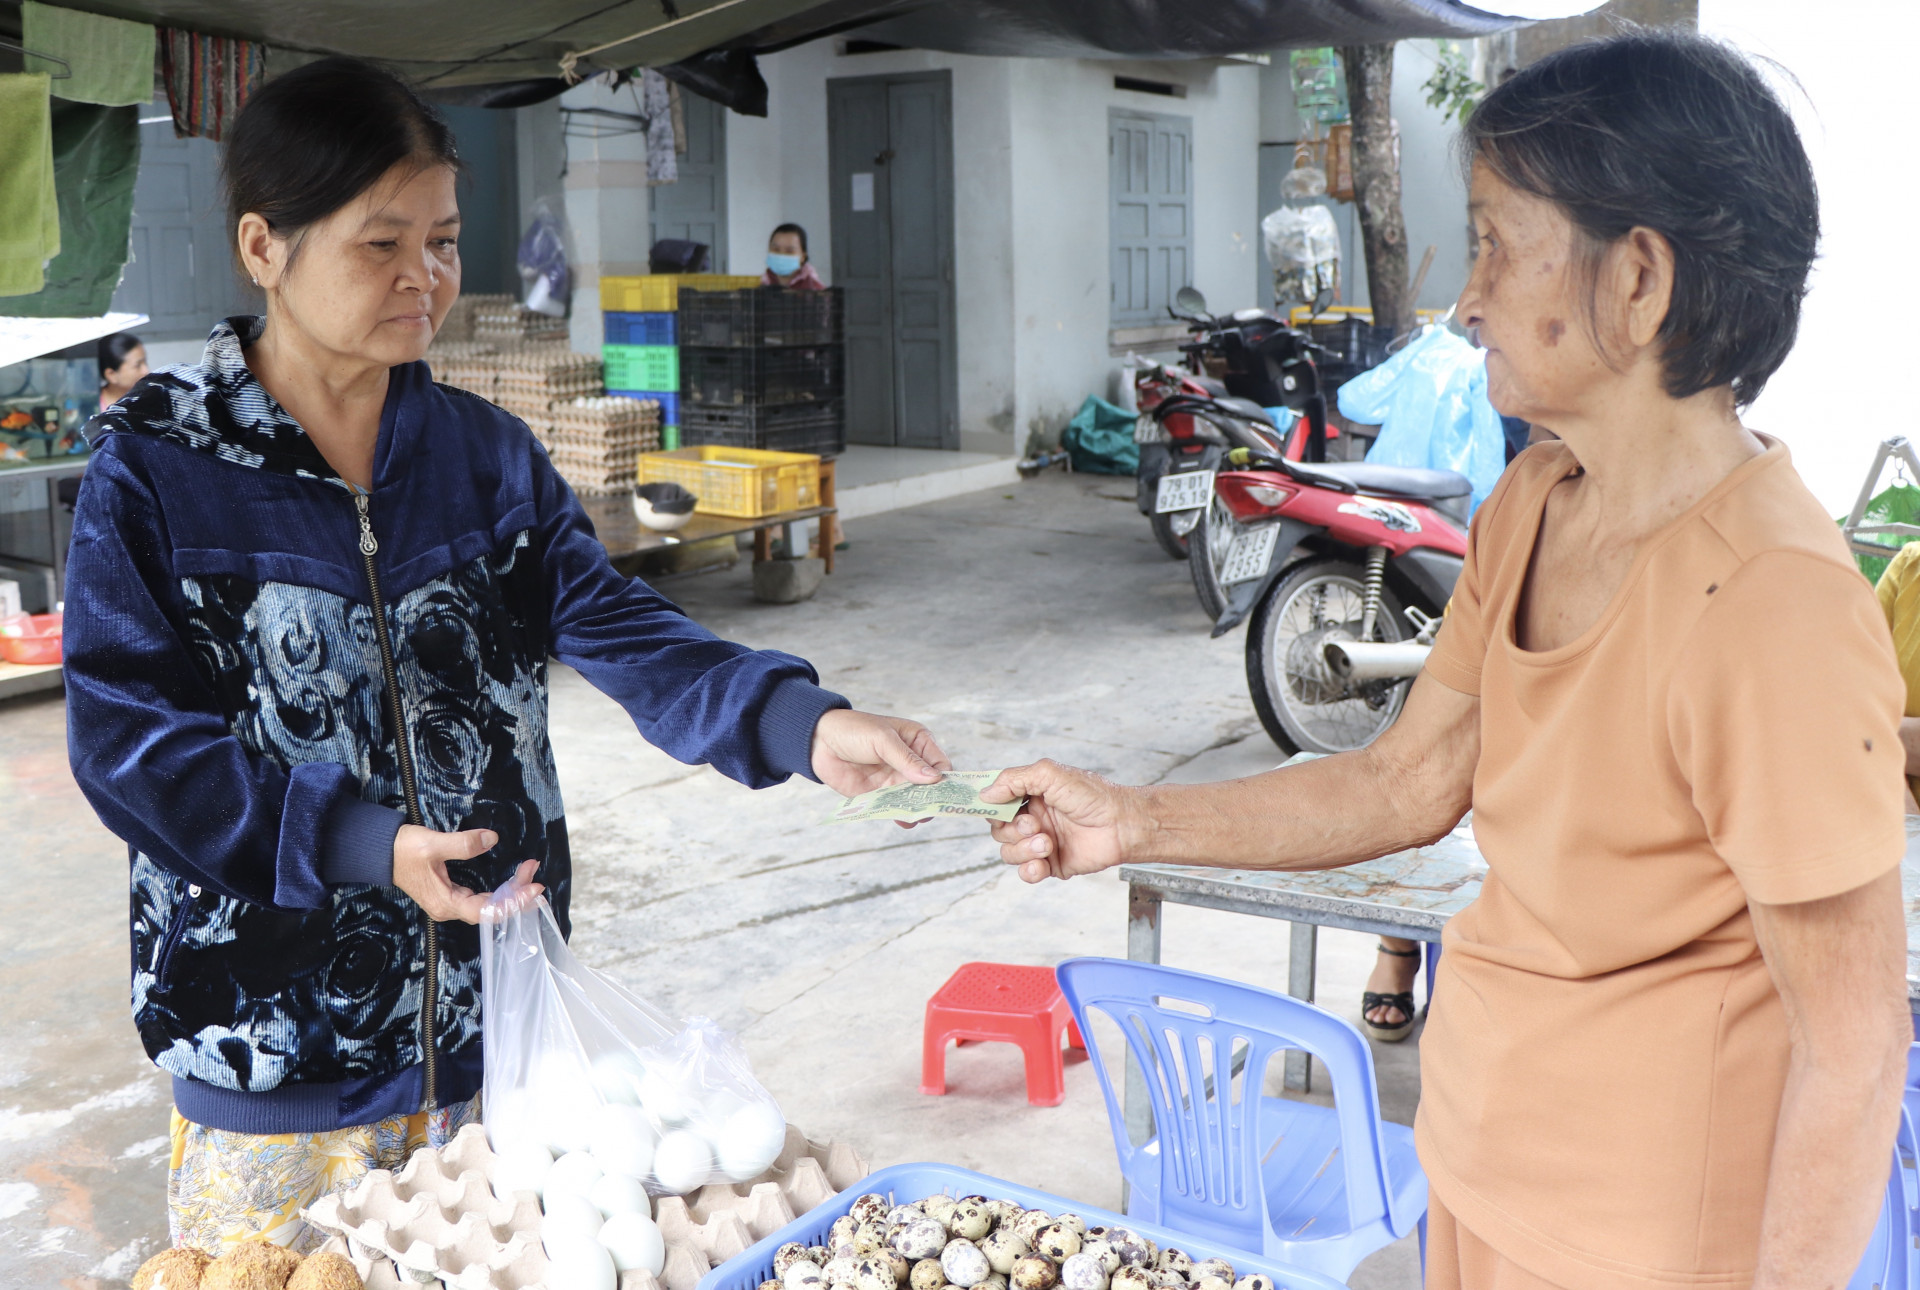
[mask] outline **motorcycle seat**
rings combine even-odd
[[[1215,399],[1220,399],[1227,396],[1227,390],[1224,382],[1216,378],[1205,375],[1194,375],[1186,378],[1197,384],[1211,397]]]
[[[1272,428],[1273,424],[1272,418],[1262,406],[1252,400],[1234,396],[1216,396],[1214,401],[1221,409],[1258,423],[1264,428]]]
[[[1441,500],[1471,495],[1471,483],[1464,475],[1451,471],[1382,465],[1363,462],[1328,463],[1291,462],[1286,463],[1291,472],[1309,482],[1316,482],[1346,491],[1357,491],[1429,500]]]

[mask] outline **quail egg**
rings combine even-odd
[[[1083,1251],[1069,1256],[1062,1262],[1060,1269],[1060,1283],[1064,1290],[1108,1290],[1108,1271],[1098,1257]]]
[[[1184,1280],[1193,1269],[1193,1262],[1186,1253],[1174,1247],[1168,1247],[1161,1251],[1155,1265],[1159,1270],[1177,1273]]]
[[[1073,1228],[1061,1222],[1056,1222],[1039,1230],[1032,1244],[1033,1251],[1057,1263],[1062,1263],[1082,1250],[1082,1241],[1079,1233]]]
[[[896,1250],[884,1249],[875,1256],[883,1259],[888,1263],[896,1285],[905,1285],[910,1275],[913,1262]]]
[[[926,1258],[915,1262],[910,1270],[908,1282],[909,1290],[939,1290],[949,1282],[942,1261],[938,1259]]]
[[[1154,1284],[1151,1273],[1137,1264],[1125,1264],[1110,1275],[1109,1290],[1154,1290]]]
[[[822,1266],[823,1277],[830,1287],[849,1287],[853,1284],[859,1261],[857,1257],[837,1255]]]
[[[977,1242],[986,1237],[995,1224],[995,1219],[987,1204],[976,1198],[969,1197],[958,1201],[948,1227],[955,1237]]]
[[[1031,1247],[1035,1244],[1038,1233],[1052,1223],[1052,1217],[1043,1210],[1030,1210],[1022,1213],[1012,1221],[1012,1230]]]
[[[1263,1274],[1254,1273],[1241,1278],[1235,1285],[1235,1290],[1275,1290],[1274,1283],[1271,1278]]]
[[[945,1225],[950,1223],[957,1204],[956,1198],[943,1194],[927,1198],[921,1202],[921,1207],[928,1217]]]
[[[1150,1271],[1149,1275],[1157,1290],[1189,1290],[1188,1283],[1183,1273],[1163,1268],[1157,1268]]]
[[[1035,1255],[1028,1255],[1016,1261],[1009,1275],[1009,1283],[1013,1290],[1052,1290],[1058,1280],[1058,1271],[1055,1265],[1046,1258]]]
[[[944,1225],[922,1215],[897,1228],[891,1241],[892,1248],[912,1260],[935,1258],[940,1254],[948,1240],[948,1233]]]
[[[828,1246],[835,1249],[842,1244],[850,1244],[859,1225],[858,1221],[850,1214],[842,1216],[834,1221],[829,1230]]]
[[[1083,1241],[1081,1252],[1095,1258],[1101,1263],[1105,1275],[1110,1277],[1121,1265],[1120,1256],[1107,1236],[1090,1233]]]
[[[822,1290],[826,1283],[821,1267],[810,1259],[799,1259],[790,1264],[782,1278],[785,1290]]]
[[[886,1197],[873,1193],[868,1193],[856,1198],[849,1210],[848,1216],[854,1220],[855,1224],[876,1223],[883,1223],[891,1207]]]
[[[1016,1220],[1025,1212],[1023,1208],[1015,1202],[1004,1200],[993,1200],[988,1203],[991,1215],[996,1223],[1010,1223]]]
[[[1129,1229],[1114,1227],[1107,1232],[1106,1239],[1118,1255],[1122,1264],[1131,1267],[1150,1266],[1157,1252],[1150,1241]]]
[[[1236,1279],[1235,1269],[1232,1264],[1224,1259],[1215,1257],[1195,1262],[1191,1274],[1196,1281],[1205,1277],[1213,1277],[1227,1281],[1230,1290]]]
[[[980,1243],[980,1248],[985,1255],[993,1271],[1005,1275],[1010,1275],[1016,1261],[1031,1254],[1031,1245],[1009,1228],[1003,1227],[995,1230]]]
[[[1063,1213],[1055,1218],[1055,1223],[1070,1228],[1083,1237],[1088,1234],[1088,1227],[1084,1220],[1078,1215],[1070,1213]]]
[[[884,1222],[887,1227],[899,1227],[924,1218],[927,1214],[916,1204],[902,1204],[892,1208],[885,1217]]]
[[[783,1290],[783,1283],[776,1279],[761,1282],[756,1290]]]
[[[813,1246],[808,1249],[807,1258],[824,1269],[825,1264],[834,1257],[834,1253],[823,1246]]]
[[[1196,1276],[1192,1283],[1194,1290],[1232,1290],[1232,1282],[1220,1277],[1211,1275]]]
[[[880,1255],[876,1254],[860,1258],[855,1261],[853,1285],[854,1290],[895,1290],[898,1284],[890,1261]]]
[[[981,1290],[1009,1290],[1008,1277],[1004,1274],[993,1272],[981,1285]]]
[[[939,1265],[947,1282],[965,1288],[975,1287],[986,1281],[992,1272],[988,1257],[972,1240],[957,1238],[947,1244],[941,1254]]]
[[[882,1227],[876,1223],[862,1223],[855,1231],[853,1242],[856,1250],[863,1254],[873,1252],[885,1248],[885,1236]]]
[[[783,1278],[787,1270],[795,1263],[808,1258],[808,1246],[795,1242],[789,1242],[779,1247],[776,1251],[773,1262],[773,1266],[776,1278]]]

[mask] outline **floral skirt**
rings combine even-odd
[[[399,1170],[414,1150],[445,1145],[466,1124],[479,1121],[479,1096],[458,1105],[385,1118],[374,1123],[324,1132],[261,1135],[212,1129],[189,1122],[174,1110],[170,1122],[171,1155],[168,1188],[169,1228],[174,1246],[191,1246],[215,1256],[234,1243],[259,1236],[305,1254],[324,1242],[325,1234],[308,1229],[301,1211],[331,1192],[348,1188],[372,1169]]]

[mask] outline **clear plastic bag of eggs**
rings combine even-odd
[[[702,1017],[679,1025],[623,987],[580,962],[566,945],[547,901],[510,884],[496,893],[481,928],[484,1055],[483,1118],[490,1143],[518,1188],[545,1195],[551,1177],[566,1192],[578,1175],[621,1213],[634,1196],[687,1194],[711,1182],[746,1182],[767,1172],[785,1145],[786,1125],[776,1102],[757,1081],[736,1038]]]

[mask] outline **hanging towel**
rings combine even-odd
[[[669,83],[661,73],[649,67],[640,74],[642,112],[646,119],[647,182],[650,186],[677,182],[677,148]]]
[[[39,317],[96,317],[108,312],[128,256],[134,188],[140,159],[138,106],[110,107],[55,99],[51,110],[53,167],[58,207],[59,253],[45,266],[44,285],[34,294],[12,297],[0,295],[0,316]]]
[[[20,295],[38,292],[44,284],[45,264],[60,250],[58,210],[55,192],[48,75],[41,73],[0,75],[0,295]]]
[[[71,75],[53,82],[52,94],[68,101],[110,106],[150,103],[153,98],[155,47],[155,30],[151,25],[25,1],[22,7],[23,43],[31,52],[60,58],[70,66]]]
[[[164,27],[160,33],[162,72],[177,137],[204,137],[217,141],[263,77],[265,47],[256,42],[206,35]]]

